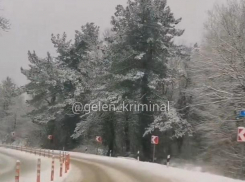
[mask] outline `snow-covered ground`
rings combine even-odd
[[[220,176],[196,171],[191,171],[183,169],[168,167],[167,166],[153,163],[145,162],[141,162],[134,160],[123,158],[116,158],[104,157],[93,155],[86,154],[72,153],[72,156],[79,157],[89,160],[96,161],[113,166],[113,165],[117,166],[119,165],[123,167],[131,170],[140,172],[142,174],[149,174],[153,177],[151,178],[154,179],[154,177],[161,177],[167,179],[172,182],[242,182],[242,180],[238,180]]]

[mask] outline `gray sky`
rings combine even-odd
[[[8,76],[12,77],[18,85],[22,85],[27,82],[24,76],[20,72],[20,67],[27,67],[28,63],[27,54],[27,50],[35,50],[38,56],[45,56],[48,51],[54,54],[54,49],[50,40],[52,33],[56,34],[66,32],[70,38],[73,38],[74,31],[80,29],[81,26],[87,22],[94,22],[101,27],[101,32],[110,26],[110,18],[115,11],[116,4],[126,4],[126,0],[0,0],[0,14],[7,18],[11,21],[11,29],[6,33],[1,33],[0,38],[0,80],[2,80]],[[207,11],[212,8],[215,2],[221,3],[226,0],[168,0],[168,3],[174,13],[176,18],[181,17],[184,19],[179,27],[186,29],[185,33],[179,41],[186,44],[190,44],[201,41],[203,30],[203,24],[207,17]]]

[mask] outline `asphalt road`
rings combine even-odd
[[[15,171],[15,164],[16,160],[18,160],[22,161],[21,164],[21,175],[25,176],[26,175],[33,172],[36,172],[36,164],[33,160],[21,157],[22,156],[11,155],[13,154],[5,153],[1,152],[0,159],[1,162],[0,163],[1,169],[7,168],[11,169],[10,170],[1,174],[0,172],[0,182],[11,181],[9,180],[14,181]]]
[[[146,173],[145,171],[141,171],[136,169],[132,170],[131,168],[127,168],[122,166],[119,164],[113,164],[98,160],[94,159],[83,159],[80,157],[72,157],[71,160],[72,165],[79,169],[83,179],[81,180],[77,179],[76,181],[69,181],[68,177],[66,182],[171,182],[171,181],[160,177],[151,175],[151,173]]]
[[[0,148],[0,182],[11,182],[15,181],[15,165],[17,160],[21,161],[20,162],[20,182],[29,182],[36,181],[37,169],[37,158],[41,158],[42,162],[41,167],[41,179],[45,182],[50,179],[51,163],[52,162],[50,158],[46,158],[24,152],[16,151],[9,149]],[[59,179],[58,168],[56,169],[56,173],[55,175],[56,179]],[[56,167],[57,165],[58,167],[59,163],[56,159]]]
[[[136,169],[128,168],[117,163],[114,164],[96,159],[86,159],[82,157],[72,156],[71,154],[71,169],[69,173],[63,182],[171,182],[171,181],[157,176],[153,176],[150,172],[141,171]],[[1,173],[1,169],[0,172],[0,182],[10,181],[14,181],[14,163],[17,159],[22,161],[21,168],[21,176],[25,176],[32,173],[36,173],[36,162],[33,161],[33,159],[29,159],[25,157],[18,156],[18,152],[15,154],[2,153],[0,150],[0,169],[8,168],[13,168],[9,172]]]

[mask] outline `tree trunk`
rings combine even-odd
[[[126,150],[126,153],[130,152],[130,145],[129,130],[129,119],[127,115],[126,116],[126,120],[124,128],[124,138]]]
[[[147,56],[147,60],[146,58],[143,63],[143,67],[145,70],[141,85],[141,93],[142,95],[141,104],[148,107],[143,107],[139,117],[140,133],[142,140],[141,138],[141,143],[143,156],[143,160],[151,160],[152,156],[151,155],[151,136],[149,135],[143,137],[145,130],[149,125],[149,124],[153,122],[153,117],[152,112],[149,111],[150,103],[149,99],[148,101],[148,97],[151,93],[150,94],[150,89],[148,85],[149,81],[148,82],[149,67],[152,62],[152,50],[150,50]]]

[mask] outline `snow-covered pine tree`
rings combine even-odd
[[[185,151],[185,143],[189,140],[189,136],[192,136],[192,128],[190,124],[187,120],[189,112],[188,106],[190,101],[190,97],[186,94],[185,90],[189,85],[189,79],[186,71],[187,65],[190,61],[190,56],[191,48],[185,46],[181,46],[180,50],[182,54],[178,54],[174,57],[169,60],[167,66],[167,78],[164,82],[164,86],[162,95],[165,95],[170,103],[170,107],[167,113],[162,112],[156,117],[155,115],[155,121],[147,129],[145,134],[149,134],[156,129],[160,131],[159,135],[161,138],[161,144],[165,149],[164,151],[168,152],[173,151],[173,154],[180,154],[182,153],[184,157],[191,156],[190,150],[187,152],[182,152],[183,148]],[[172,150],[172,148],[177,145],[178,150]],[[164,152],[160,152],[161,155]],[[190,155],[184,155],[188,153]],[[165,117],[167,119],[162,119]]]
[[[0,86],[0,97],[1,109],[0,113],[1,118],[3,118],[11,113],[9,113],[10,108],[13,103],[12,104],[14,97],[18,96],[17,95],[17,91],[18,87],[16,85],[10,77],[8,77],[4,80],[3,80]]]
[[[12,108],[17,104],[15,102],[17,98],[17,96],[19,96],[17,91],[18,89],[17,85],[16,85],[10,77],[7,77],[0,85],[0,135],[1,139],[0,141],[10,141],[11,138],[12,140],[11,134],[16,128],[16,114],[18,111]]]
[[[72,112],[72,105],[76,102],[87,103],[89,99],[90,90],[93,84],[93,72],[94,74],[93,65],[97,62],[98,53],[97,44],[99,44],[98,37],[99,28],[92,23],[89,23],[84,26],[82,26],[81,31],[76,31],[74,42],[67,40],[66,34],[56,36],[52,35],[52,41],[58,53],[57,57],[52,57],[48,54],[47,58],[43,59],[37,57],[35,53],[29,53],[30,69],[22,69],[22,72],[30,82],[25,86],[25,90],[32,98],[27,102],[35,108],[30,114],[32,117],[34,122],[48,124],[48,132],[52,134],[62,136],[54,138],[61,139],[54,144],[58,146],[68,145],[71,139],[70,137],[73,133],[77,124],[80,120],[80,115],[77,115]],[[58,142],[62,142],[62,144],[58,143]]]
[[[170,9],[167,5],[166,0],[137,0],[133,1],[129,0],[126,8],[121,5],[117,6],[115,15],[112,18],[111,22],[113,26],[112,30],[115,34],[114,39],[109,49],[109,58],[112,62],[111,71],[113,75],[113,84],[115,89],[119,94],[122,99],[126,98],[146,106],[142,111],[138,113],[138,130],[141,146],[145,159],[150,159],[151,151],[149,135],[142,137],[146,129],[155,119],[159,119],[159,114],[148,110],[153,104],[166,104],[166,97],[163,96],[162,91],[167,74],[166,65],[169,59],[179,53],[178,46],[174,45],[173,38],[182,35],[184,31],[180,30],[175,27],[182,19],[175,19]],[[161,117],[161,120],[165,120],[165,117]]]

